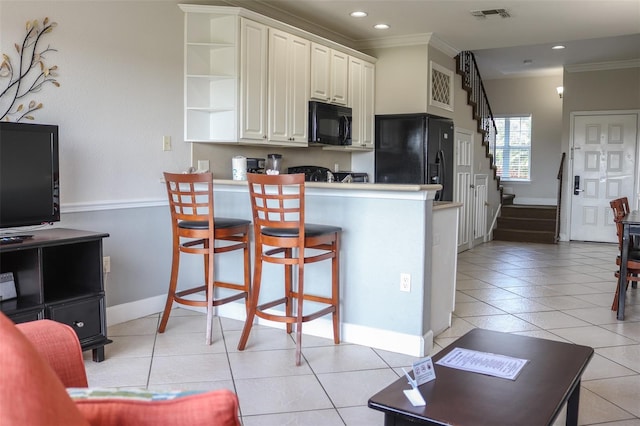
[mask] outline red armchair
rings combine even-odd
[[[44,320],[15,325],[0,311],[0,411],[3,425],[59,425],[124,425],[128,424],[143,425],[207,425],[240,426],[238,415],[238,403],[236,395],[227,390],[210,391],[166,401],[144,401],[116,398],[79,400],[73,401],[66,392],[66,387],[88,387],[82,352],[76,334],[69,326],[49,320]]]

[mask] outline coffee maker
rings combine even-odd
[[[263,158],[247,158],[247,173],[256,173],[260,174],[264,173],[265,163],[265,159]]]

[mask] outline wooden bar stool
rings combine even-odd
[[[238,346],[238,350],[244,350],[252,327],[255,316],[268,320],[286,323],[287,334],[292,332],[292,324],[296,324],[296,366],[301,364],[301,331],[303,323],[332,313],[334,342],[339,344],[339,238],[342,228],[331,226],[305,223],[305,197],[304,174],[265,175],[257,174],[247,174],[254,226],[255,244],[255,260],[253,282],[247,317]],[[305,264],[319,262],[331,258],[331,295],[327,297],[305,293],[304,284],[304,276]],[[284,296],[274,300],[260,303],[260,293],[262,282],[262,270],[264,262],[283,265],[285,270],[284,279]],[[327,305],[309,313],[305,313],[303,308],[305,300]],[[297,266],[297,282],[294,286],[292,273]],[[275,311],[270,309],[284,304],[284,311]],[[313,249],[313,254],[306,254],[304,249]]]
[[[211,344],[212,338],[213,307],[244,298],[246,309],[250,290],[250,265],[249,240],[250,220],[214,217],[213,178],[211,173],[185,174],[176,174],[164,172],[170,207],[173,239],[173,254],[169,289],[165,307],[158,331],[163,334],[167,325],[173,302],[190,306],[207,307],[206,344]],[[176,291],[177,285],[180,259],[181,253],[204,255],[204,274],[205,284],[197,287]],[[244,259],[243,284],[215,281],[215,255],[243,249]],[[234,290],[231,295],[219,299],[215,298],[215,287]],[[206,292],[204,300],[185,297],[202,291]]]

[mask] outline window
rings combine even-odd
[[[527,116],[517,116],[499,117],[495,118],[497,130],[496,143],[496,159],[497,173],[503,180],[522,181],[530,181],[531,155],[531,115]]]

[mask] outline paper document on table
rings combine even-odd
[[[443,366],[509,379],[514,381],[528,360],[501,355],[477,351],[461,348],[454,348],[451,352],[435,363]]]

